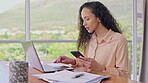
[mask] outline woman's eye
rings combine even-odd
[[[85,19],[88,21],[89,19],[90,18]]]

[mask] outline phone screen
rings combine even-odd
[[[70,53],[72,54],[77,58],[81,57],[79,56],[85,57],[78,51],[72,51]]]

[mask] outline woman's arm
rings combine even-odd
[[[122,37],[121,39],[120,37],[120,41],[117,47],[116,56],[116,60],[115,58],[116,62],[115,67],[106,67],[106,71],[105,69],[104,72],[109,72],[107,73],[113,74],[124,77],[128,77],[129,76],[128,67],[128,51],[127,40],[126,39]]]

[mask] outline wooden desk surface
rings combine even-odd
[[[101,72],[92,71],[91,73],[100,74],[101,75],[110,76],[111,78],[112,79],[102,81],[101,83],[141,83],[143,82],[139,82],[132,80],[117,76]],[[0,61],[0,83],[9,83],[9,69],[8,65],[9,61]],[[36,74],[40,74],[44,72],[41,72],[31,67],[29,67],[29,83],[48,83],[48,82],[41,80],[31,75]],[[54,61],[52,60],[46,60],[42,62],[48,63],[46,62],[50,63]]]

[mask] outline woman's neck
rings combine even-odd
[[[97,42],[100,42],[105,35],[106,35],[109,30],[101,24],[102,25],[98,25],[100,26],[95,30],[95,34],[97,38]]]

